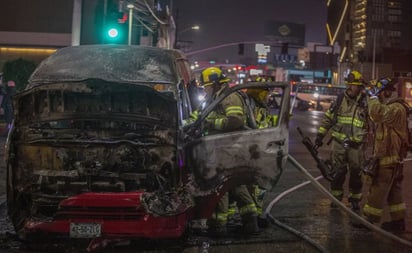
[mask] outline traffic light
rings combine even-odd
[[[107,35],[111,38],[114,39],[118,37],[119,35],[119,30],[117,28],[113,27],[114,28],[109,28],[108,33]]]
[[[239,55],[243,55],[244,53],[244,45],[245,44],[242,43],[238,44],[238,53]]]
[[[111,43],[120,44],[125,42],[125,38],[127,35],[125,29],[125,25],[123,24],[118,24],[112,23],[105,26],[103,33],[104,31],[104,38],[106,43]]]
[[[128,29],[127,16],[124,12],[120,10],[115,1],[109,1],[106,8],[106,14],[104,17],[103,28],[102,32],[103,38],[103,43],[116,44],[127,44]]]

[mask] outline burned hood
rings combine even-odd
[[[164,83],[176,84],[179,82],[176,69],[176,59],[184,59],[177,50],[169,50],[152,47],[137,46],[115,45],[86,45],[64,48],[59,50],[42,62],[29,79],[28,89],[41,83],[64,82],[73,82],[96,78],[106,81],[110,81],[134,83]]]

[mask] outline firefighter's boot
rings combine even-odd
[[[211,237],[224,237],[228,235],[227,225],[227,221],[211,219],[209,220],[208,221],[208,235]]]
[[[382,223],[381,228],[388,231],[393,232],[401,232],[405,231],[405,220],[403,219],[399,219],[401,220],[396,220],[388,222],[386,222]]]
[[[359,214],[360,214],[360,202],[357,200],[353,200],[349,203],[351,203],[351,210],[356,213]]]
[[[190,226],[193,233],[197,235],[207,235],[208,233],[208,229],[207,220],[205,219],[196,219],[191,221]]]
[[[242,230],[243,234],[250,235],[257,234],[260,232],[258,224],[258,218],[256,214],[247,214],[242,216]]]
[[[258,224],[259,228],[265,228],[269,227],[269,222],[267,218],[263,216],[258,216]]]

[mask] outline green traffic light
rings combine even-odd
[[[112,23],[105,25],[103,32],[103,36],[104,43],[119,44],[125,44],[126,35],[125,31],[126,27],[121,24],[117,24]]]
[[[119,34],[119,33],[118,29],[114,28],[110,28],[107,33],[110,38],[116,38]]]

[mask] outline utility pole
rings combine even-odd
[[[131,45],[132,35],[133,16],[133,12],[134,6],[133,4],[128,4],[127,7],[129,10],[129,21],[128,26],[129,24],[128,29],[128,45]]]
[[[107,7],[108,5],[107,0],[104,0],[103,11],[103,15],[102,24],[103,30],[105,29],[106,25],[107,11]],[[104,36],[103,39],[102,38],[101,43],[106,43],[106,40]]]
[[[71,45],[74,46],[80,45],[81,29],[81,23],[82,15],[81,17],[82,9],[82,0],[74,0],[73,10],[72,19],[72,28]]]

